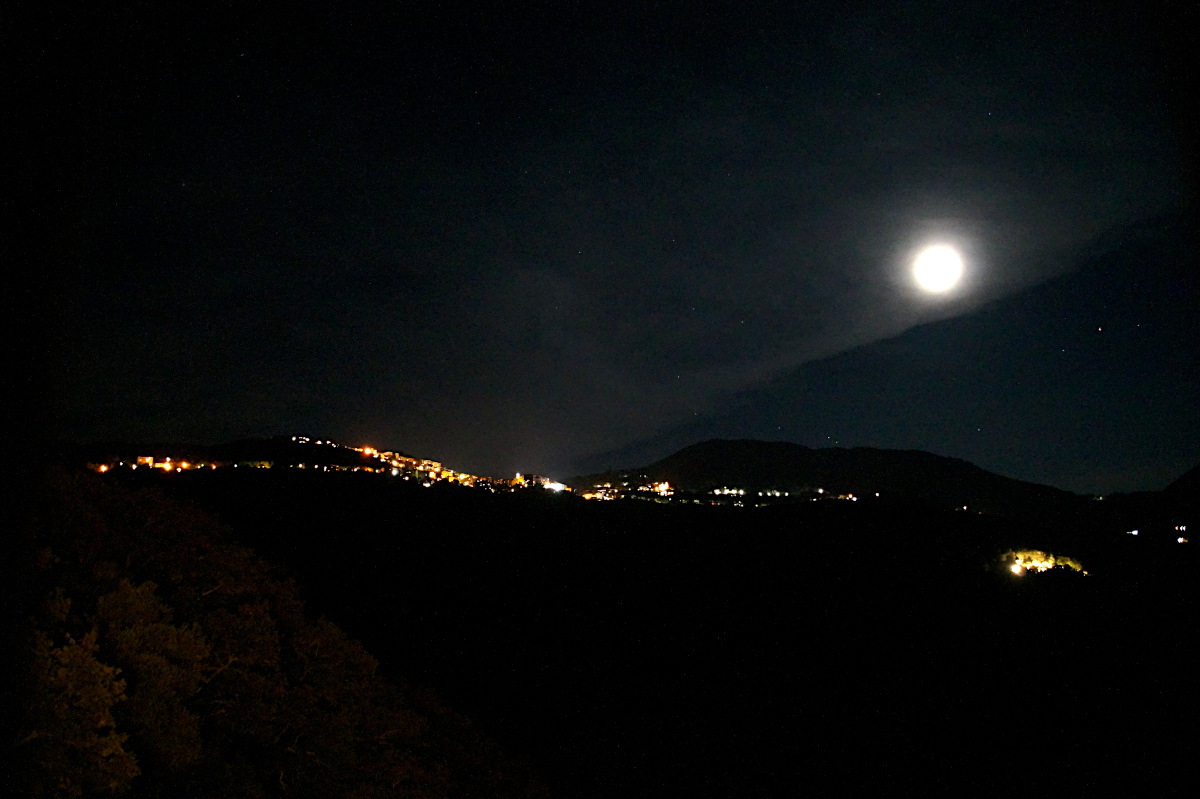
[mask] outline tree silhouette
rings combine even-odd
[[[26,678],[17,772],[31,796],[77,796],[127,793],[137,796],[540,796],[546,791],[527,769],[510,761],[468,721],[424,693],[379,678],[375,659],[331,622],[306,618],[294,583],[232,540],[213,519],[152,492],[124,490],[86,474],[54,472],[47,474],[19,527],[26,545]]]

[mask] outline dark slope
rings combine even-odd
[[[677,490],[702,492],[723,486],[751,489],[814,490],[821,488],[828,493],[873,497],[876,493],[889,498],[927,502],[947,508],[962,508],[1017,517],[1048,513],[1057,515],[1076,509],[1084,499],[1063,490],[995,475],[965,461],[922,452],[863,448],[814,449],[787,442],[713,440],[697,443],[646,467],[578,478],[571,484],[577,488],[615,479],[625,474],[670,482]]]

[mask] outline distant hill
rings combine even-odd
[[[1067,491],[996,475],[965,461],[920,451],[865,448],[838,448],[814,449],[788,442],[711,439],[686,448],[646,467],[578,477],[570,484],[577,489],[600,483],[632,479],[666,480],[679,491],[704,492],[724,486],[758,490],[814,491],[821,488],[828,493],[873,497],[877,493],[889,499],[905,499],[1017,517],[1071,510],[1082,504],[1085,498]]]

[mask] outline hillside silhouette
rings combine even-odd
[[[677,491],[703,496],[715,489],[732,486],[747,490],[748,503],[760,491],[780,490],[793,494],[792,501],[852,495],[861,500],[912,504],[924,508],[980,513],[1046,527],[1106,534],[1124,533],[1136,528],[1144,539],[1173,543],[1178,536],[1177,526],[1197,517],[1200,505],[1200,467],[1193,468],[1162,490],[1088,497],[1051,487],[994,474],[968,462],[921,451],[868,448],[811,448],[788,442],[713,439],[690,446],[645,467],[610,471],[573,478],[571,483],[578,491],[598,484],[668,481]]]
[[[872,497],[877,493],[891,498],[925,502],[948,508],[968,508],[984,512],[1020,517],[1038,513],[1062,514],[1078,507],[1080,497],[1067,491],[996,475],[965,461],[914,450],[894,450],[871,448],[811,448],[788,442],[713,439],[689,446],[666,458],[643,467],[572,478],[571,484],[577,488],[634,477],[669,482],[680,491],[703,492],[726,486],[758,490],[775,489],[809,493],[821,489],[828,493]]]

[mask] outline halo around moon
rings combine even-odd
[[[912,274],[918,286],[926,292],[941,293],[953,288],[961,278],[963,271],[963,261],[955,250],[946,246],[933,246],[920,251],[913,263]]]

